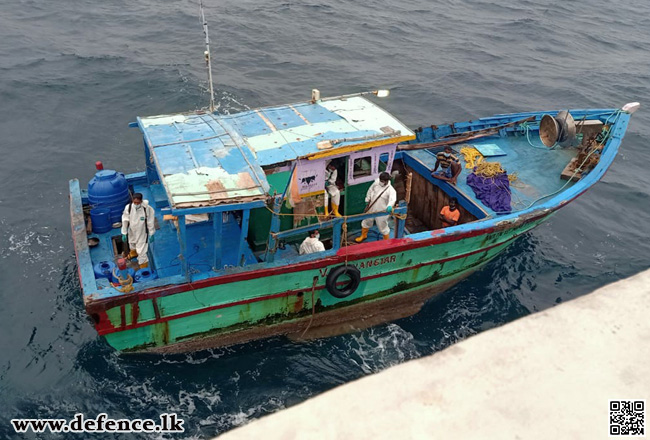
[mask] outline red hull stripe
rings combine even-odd
[[[248,299],[225,304],[216,305],[200,309],[194,310],[171,316],[152,320],[131,325],[125,328],[102,329],[96,328],[99,334],[104,335],[120,331],[133,329],[156,324],[224,308],[253,303],[283,297],[292,296],[301,293],[309,292],[311,289],[307,289],[291,290],[276,294]],[[499,246],[505,245],[515,239],[518,235],[514,235],[507,240],[490,246],[459,255],[438,260],[401,268],[390,271],[361,278],[361,281],[365,281],[394,274],[416,269],[426,266],[437,264],[441,264],[450,261],[465,258],[469,256],[484,252]],[[325,285],[315,286],[315,290],[321,290],[327,287]]]
[[[127,302],[131,302],[165,296],[192,290],[200,289],[216,285],[232,283],[258,278],[309,270],[314,270],[356,259],[364,259],[384,255],[393,254],[413,249],[456,241],[461,239],[470,238],[495,232],[495,227],[469,231],[461,234],[442,235],[442,230],[431,231],[432,238],[428,239],[415,241],[409,238],[395,239],[390,240],[387,247],[385,241],[374,242],[353,246],[354,250],[340,249],[336,256],[320,260],[297,263],[292,265],[244,272],[212,278],[184,284],[160,287],[130,295],[114,298],[109,298],[95,301],[97,305],[104,303],[106,309]],[[537,216],[529,218],[523,224],[528,223],[549,215],[550,210]]]

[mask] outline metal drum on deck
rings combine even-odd
[[[97,207],[90,210],[90,215],[92,226],[92,231],[97,234],[108,232],[112,229],[111,212],[110,208],[106,207]]]
[[[112,273],[116,266],[114,262],[108,261],[101,261],[93,266],[96,279],[97,278],[111,278]]]
[[[121,215],[126,204],[130,202],[130,197],[127,180],[123,174],[113,170],[99,170],[91,180],[88,185],[88,198],[90,205],[96,208],[110,208],[110,224],[116,223],[121,221]]]

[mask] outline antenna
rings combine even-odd
[[[209,89],[210,93],[210,100],[209,109],[211,113],[215,111],[215,107],[214,92],[212,75],[211,64],[211,60],[209,44],[208,24],[205,18],[202,0],[200,0],[200,8],[201,18],[205,39],[206,50],[205,50],[204,54],[208,76]]]

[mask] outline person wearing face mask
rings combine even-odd
[[[462,168],[461,168],[459,159],[453,153],[451,146],[446,146],[443,152],[436,153],[436,162],[432,173],[432,177],[447,181],[453,184],[455,184]],[[436,171],[440,165],[440,171]]]
[[[369,188],[365,199],[367,206],[364,212],[368,213],[381,212],[391,213],[396,200],[396,192],[390,182],[390,174],[386,172],[382,172],[379,177]],[[366,219],[362,221],[362,235],[354,240],[359,244],[366,239],[370,228],[376,221],[377,227],[385,240],[389,239],[390,229],[388,225],[388,215],[374,218]]]
[[[148,267],[148,244],[154,242],[155,224],[155,211],[149,204],[147,200],[143,200],[143,195],[140,193],[134,193],[132,197],[132,202],[126,205],[122,215],[122,225],[121,230],[123,242],[128,243],[131,250],[130,257],[133,258],[137,256],[140,268]]]
[[[304,255],[317,252],[321,252],[325,250],[324,244],[319,240],[319,232],[317,229],[309,232],[309,236],[305,238],[305,239],[300,246],[300,250],[299,251],[300,255]]]
[[[460,212],[457,207],[457,200],[454,196],[449,200],[449,204],[443,207],[439,215],[439,219],[441,220],[442,226],[444,228],[457,225],[459,221],[460,217]]]
[[[342,217],[338,210],[340,202],[340,191],[336,185],[337,175],[337,171],[335,163],[331,162],[327,164],[325,176],[325,185],[324,208],[325,215],[329,216],[329,199],[331,196],[332,206],[332,213],[337,217]]]

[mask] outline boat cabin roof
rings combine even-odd
[[[396,118],[369,100],[355,96],[255,109],[231,115],[204,113],[177,114],[138,118],[138,125],[143,133],[152,160],[167,194],[171,206],[178,208],[231,204],[261,200],[266,196],[269,186],[262,167],[302,159],[309,159],[366,149],[413,139],[415,134]]]

